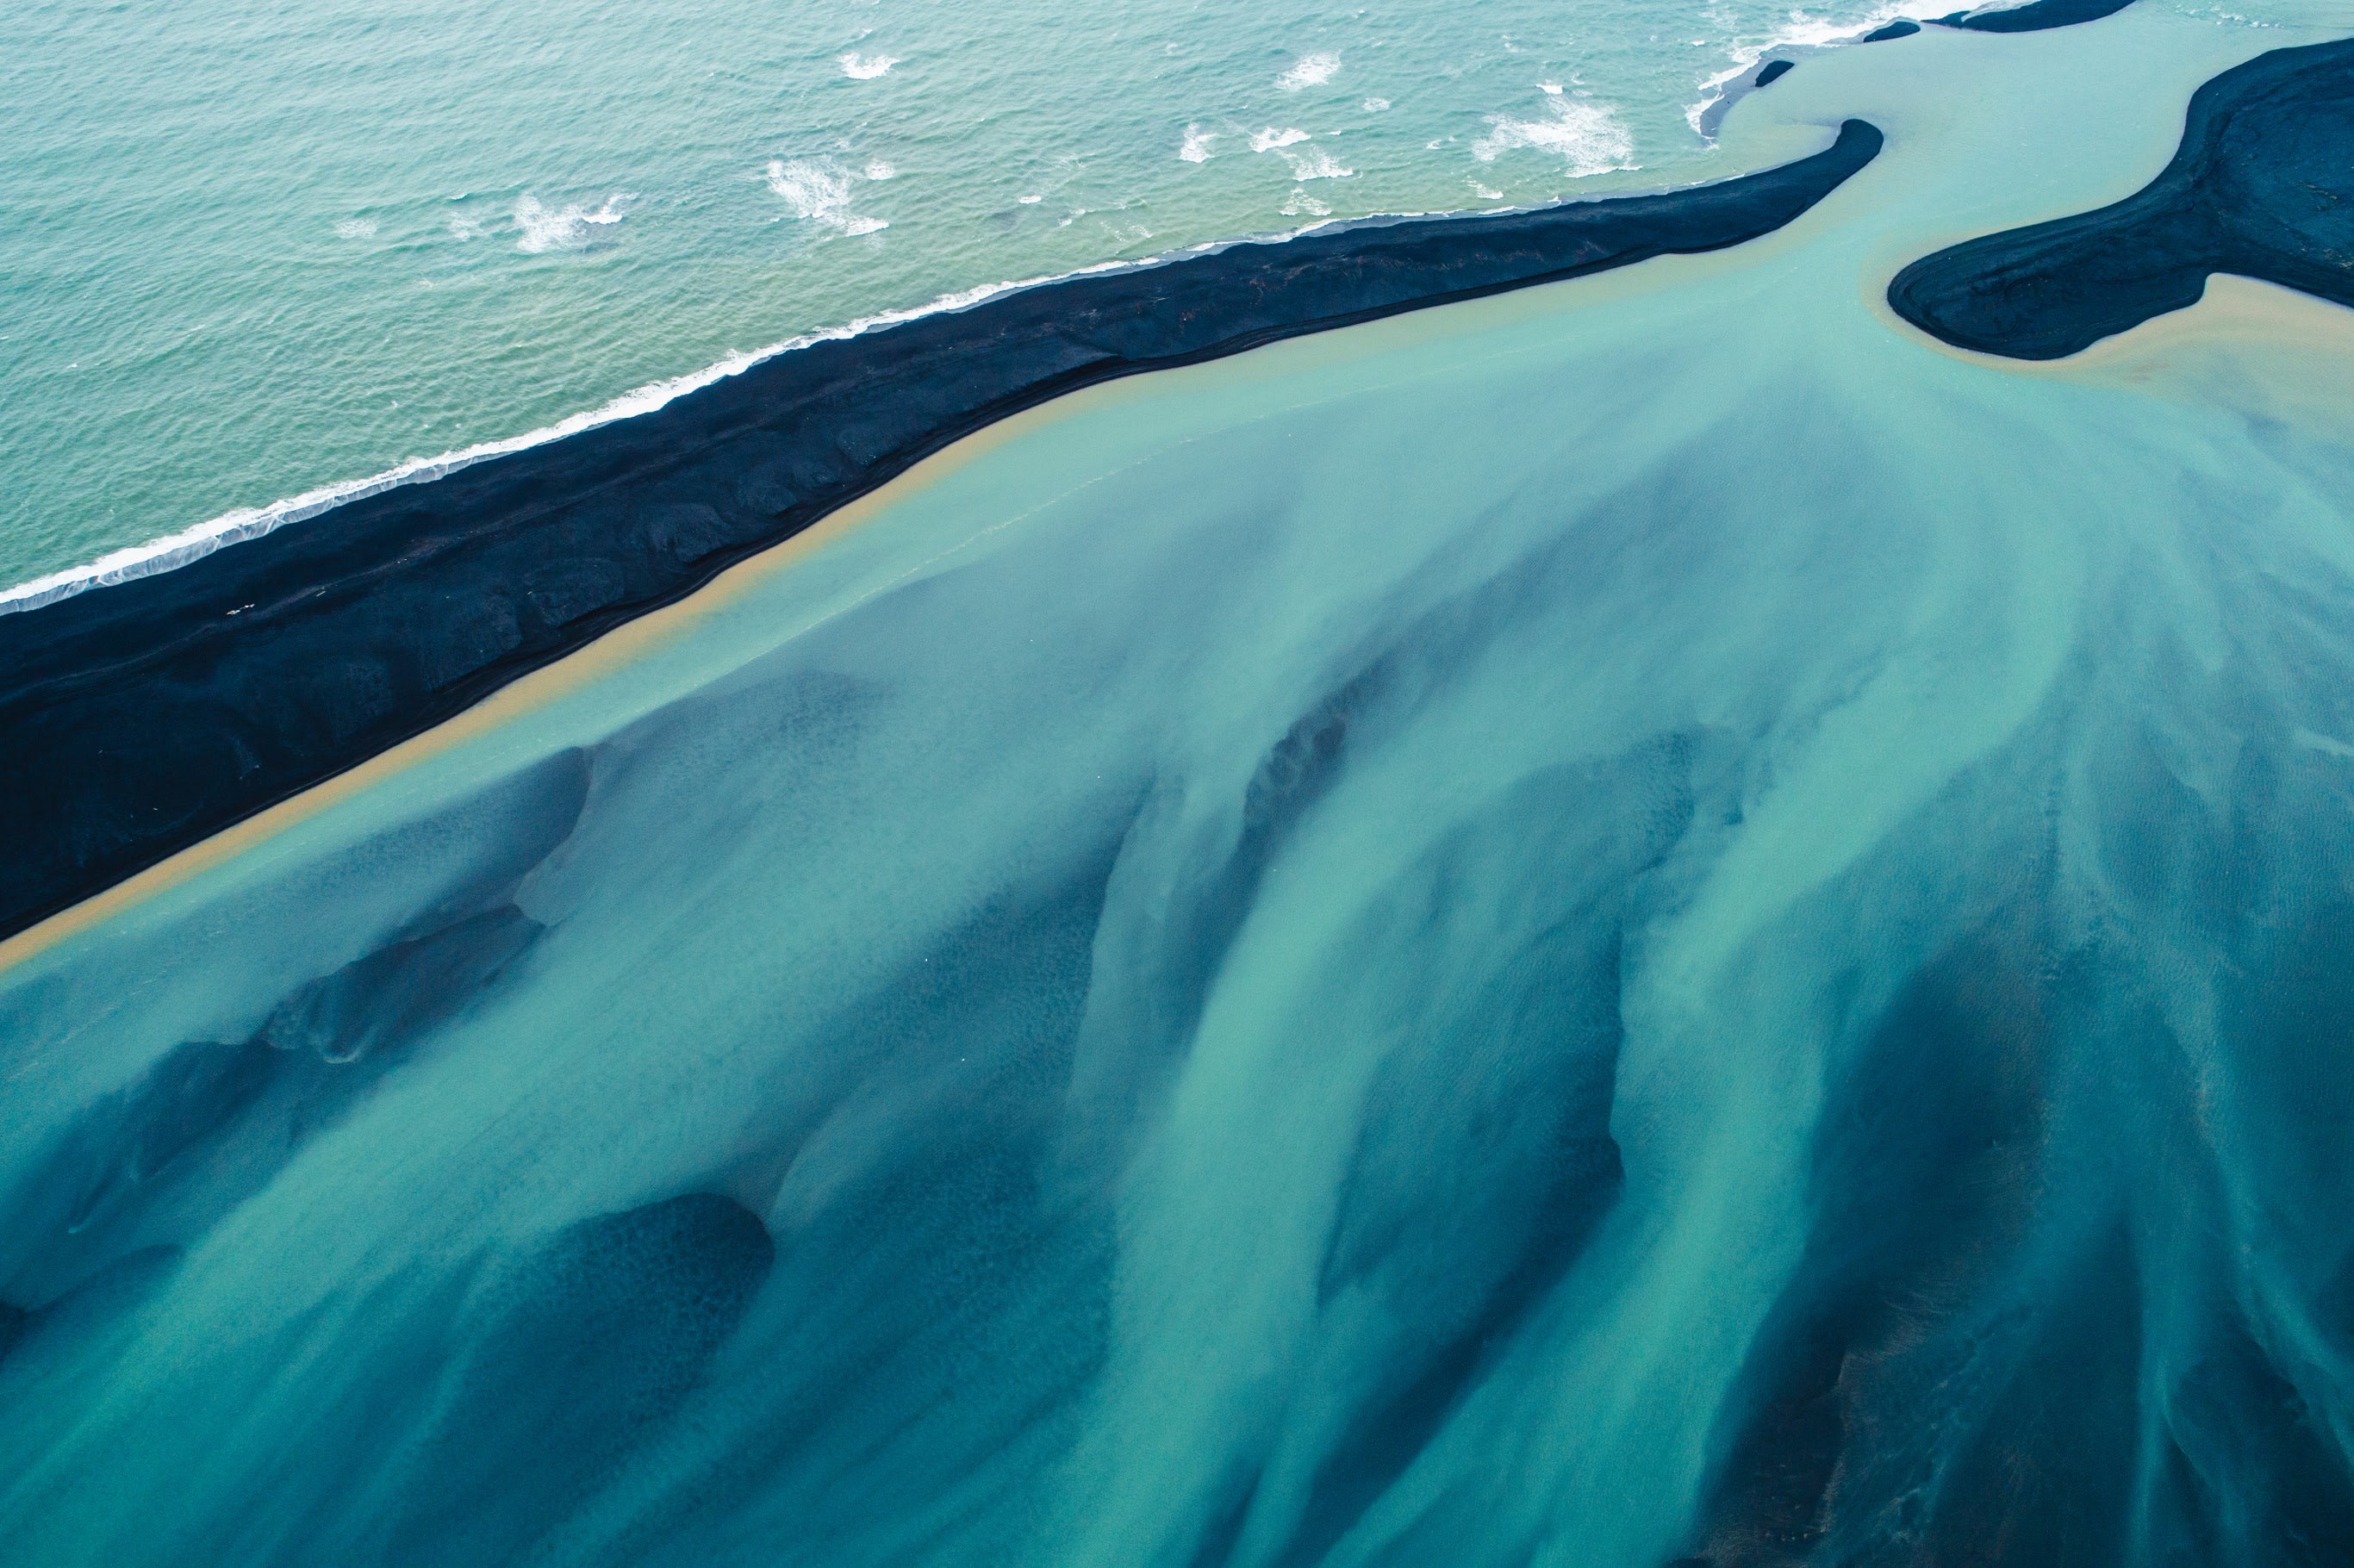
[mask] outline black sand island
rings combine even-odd
[[[1122,376],[1212,359],[1302,334],[1761,237],[1799,216],[1876,155],[1883,138],[1870,123],[1849,120],[1825,152],[1764,173],[1699,187],[1497,215],[1373,222],[1062,281],[778,355],[645,414],[365,498],[175,569],[0,618],[0,797],[9,803],[0,868],[0,935],[18,930],[436,724],[624,622],[696,590],[724,567],[785,540],[965,434],[1074,389]]]
[[[2165,171],[2135,196],[2098,210],[1977,238],[1915,261],[1897,274],[1888,291],[1890,305],[1905,321],[1956,346],[2022,359],[2054,359],[2199,300],[2211,272],[2232,272],[2354,306],[2354,39],[2272,51],[2203,85],[2190,101],[2181,143]]]
[[[1996,34],[2014,34],[2053,29],[2097,20],[2125,9],[2134,0],[2031,0],[2028,4],[1992,9],[1967,9],[1930,19],[1930,25],[1950,28]],[[1888,41],[1914,35],[1922,31],[1922,24],[1902,16],[1861,36],[1861,43]]]
[[[1937,26],[1988,33],[2010,34],[2051,29],[2097,20],[2125,9],[2133,0],[2032,0],[2027,5],[1991,10],[1960,11],[1934,20]],[[1908,26],[1901,21],[1872,35],[1866,41],[1892,36],[1891,28]]]

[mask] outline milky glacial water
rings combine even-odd
[[[2354,1015],[2354,317],[2259,291],[2049,367],[1960,356],[1904,330],[1880,302],[1894,270],[1951,238],[2116,199],[2163,166],[2196,84],[2253,54],[2354,24],[2323,9],[2261,27],[2139,6],[2091,26],[2002,38],[1937,32],[1815,59],[1728,117],[1728,151],[1763,164],[1816,148],[1851,113],[1887,131],[1883,154],[1792,228],[1755,244],[1353,328],[1079,394],[941,456],[826,532],[512,691],[484,714],[100,914],[14,944],[0,989],[0,1562],[1630,1563],[2333,1561],[2354,1530],[2349,1033]]]
[[[1336,7],[1178,0],[1080,8],[900,1],[562,7],[406,0],[395,5],[28,0],[0,17],[0,584],[15,584],[254,507],[422,458],[526,433],[742,352],[974,287],[1344,216],[1537,202],[1585,188],[1695,179],[1723,170],[1691,116],[1770,43],[1851,34],[1911,0],[1847,0],[1801,12],[1764,1]]]

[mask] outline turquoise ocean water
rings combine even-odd
[[[1338,217],[1539,202],[1577,191],[1695,180],[1729,172],[1695,123],[1701,109],[1774,43],[1836,38],[1920,3],[1847,0],[1802,13],[1771,3],[1324,6],[1173,0],[1096,7],[956,6],[919,1],[553,7],[402,0],[398,5],[31,1],[0,18],[0,585],[16,584],[249,509],[485,441],[518,437],[742,353],[970,289]]]

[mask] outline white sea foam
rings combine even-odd
[[[1000,281],[944,294],[922,305],[859,318],[843,326],[801,334],[759,350],[735,354],[691,374],[643,385],[591,409],[516,436],[475,444],[432,457],[414,457],[366,478],[322,486],[258,507],[239,507],[183,531],[103,555],[94,560],[0,589],[0,615],[33,609],[95,588],[129,581],[190,565],[221,547],[262,536],[359,499],[407,484],[434,481],[482,461],[526,450],[599,427],[654,411],[673,399],[737,374],[770,358],[822,342],[846,339],[922,317],[968,309],[1001,295],[1072,278],[1160,265],[1170,256],[1094,264],[1065,273]],[[1194,253],[1221,249],[1230,241],[1216,241],[1189,248]]]
[[[896,177],[896,167],[885,160],[873,159],[866,164],[863,171],[864,178],[870,182],[883,182]]]
[[[1543,119],[1521,120],[1506,115],[1490,116],[1490,133],[1472,143],[1474,157],[1490,163],[1502,152],[1524,147],[1563,157],[1573,178],[1634,167],[1632,134],[1611,106],[1580,97],[1548,96],[1544,101],[1549,113]]]
[[[1777,49],[1820,49],[1851,43],[1897,19],[1918,20],[1949,14],[1953,7],[1948,0],[1896,0],[1881,5],[1859,21],[1842,23],[1814,16],[1802,9],[1791,9],[1786,24],[1763,38],[1734,42],[1727,48],[1728,66],[1706,77],[1698,84],[1701,98],[1686,108],[1686,119],[1697,134],[1712,135],[1705,124],[1731,88],[1755,69],[1766,55]]]
[[[535,448],[578,433],[655,411],[673,400],[775,357],[822,342],[843,340],[924,317],[964,310],[1002,295],[1070,279],[1156,267],[1181,257],[1215,253],[1235,245],[1289,238],[1327,229],[1328,207],[1296,186],[1284,216],[1308,216],[1320,220],[1283,232],[1198,242],[1158,256],[1101,262],[1061,273],[1000,281],[944,294],[920,306],[878,313],[839,326],[800,334],[756,351],[736,353],[688,375],[646,384],[597,407],[520,435],[474,444],[432,457],[414,457],[366,478],[323,485],[259,507],[239,507],[179,532],[105,554],[94,560],[0,588],[0,615],[33,609],[95,588],[130,581],[187,565],[217,550],[323,514],[340,505],[407,484],[432,482],[480,461]],[[1440,214],[1418,211],[1376,215],[1364,221],[1382,223]],[[1472,182],[1474,189],[1490,200],[1500,196]]]
[[[1210,145],[1216,136],[1217,132],[1203,131],[1198,124],[1189,123],[1185,128],[1177,155],[1181,160],[1194,164],[1205,163],[1212,155]]]
[[[1559,96],[1564,93],[1564,88],[1561,83],[1551,81],[1538,83],[1541,91],[1552,96]]]
[[[887,228],[887,220],[850,212],[852,187],[848,175],[813,160],[778,160],[769,162],[766,173],[769,186],[791,207],[796,216],[851,236],[871,234]]]
[[[515,249],[529,255],[553,250],[579,249],[589,243],[594,229],[620,224],[625,216],[628,204],[635,198],[632,193],[619,193],[593,209],[583,204],[571,204],[560,208],[550,208],[528,191],[520,196],[513,215],[520,232]]]
[[[1367,112],[1383,112],[1388,111],[1392,106],[1390,99],[1379,97],[1367,97],[1363,103],[1363,110]]]
[[[1256,153],[1263,153],[1296,144],[1311,139],[1310,132],[1297,127],[1282,128],[1268,127],[1251,134],[1251,148]]]
[[[1320,179],[1344,178],[1352,176],[1353,170],[1341,164],[1322,148],[1310,148],[1301,153],[1287,153],[1283,154],[1291,166],[1295,179],[1300,182]]]
[[[371,238],[377,233],[377,225],[375,220],[365,217],[355,217],[338,221],[334,228],[338,238],[357,240]]]
[[[1283,90],[1295,91],[1327,82],[1339,71],[1341,62],[1336,53],[1318,52],[1300,57],[1276,79],[1276,86]]]
[[[838,63],[844,76],[853,79],[864,80],[877,79],[886,74],[901,61],[899,58],[879,53],[870,56],[862,56],[853,50],[839,57]]]
[[[1490,187],[1472,176],[1467,176],[1467,184],[1475,194],[1484,199],[1490,200],[1500,199],[1504,194],[1501,190]]]

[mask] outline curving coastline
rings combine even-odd
[[[2030,4],[1996,10],[1961,11],[1934,20],[1937,26],[1989,33],[2010,34],[2051,29],[2097,20],[2125,9],[2133,0],[2031,0]]]
[[[2008,34],[2052,29],[2095,20],[2124,9],[2133,0],[2029,0],[2028,4],[1988,11],[1963,10],[1926,20],[1926,25],[1973,31]],[[1713,137],[1724,116],[1742,95],[1770,86],[1796,67],[1797,60],[1774,57],[1755,65],[1748,74],[1731,73],[1708,84],[1720,95],[1689,111],[1691,124],[1698,134]],[[1793,38],[1767,47],[1812,50],[1849,44],[1867,44],[1896,40],[1921,33],[1925,23],[1902,16],[1860,34],[1807,42]]]
[[[0,868],[0,936],[16,931],[454,715],[515,679],[701,586],[727,566],[781,542],[966,433],[1070,390],[1122,376],[1218,357],[1295,335],[1628,264],[1660,254],[1718,249],[1770,233],[1805,211],[1877,154],[1881,132],[1849,120],[1826,152],[1756,175],[1678,191],[1499,215],[1366,224],[1278,242],[1240,244],[1152,268],[1077,277],[777,356],[649,412],[334,507],[331,524],[288,527],[175,569],[0,619],[0,796],[13,803]]]
[[[2354,306],[2354,168],[2345,152],[2354,142],[2354,39],[2274,51],[2214,78],[2192,97],[2180,145],[2167,167],[2143,190],[2107,207],[1970,240],[1915,261],[1898,273],[1887,291],[1890,305],[1905,321],[1957,347],[2031,360],[2056,359],[2200,299],[2211,272],[2236,273]]]

